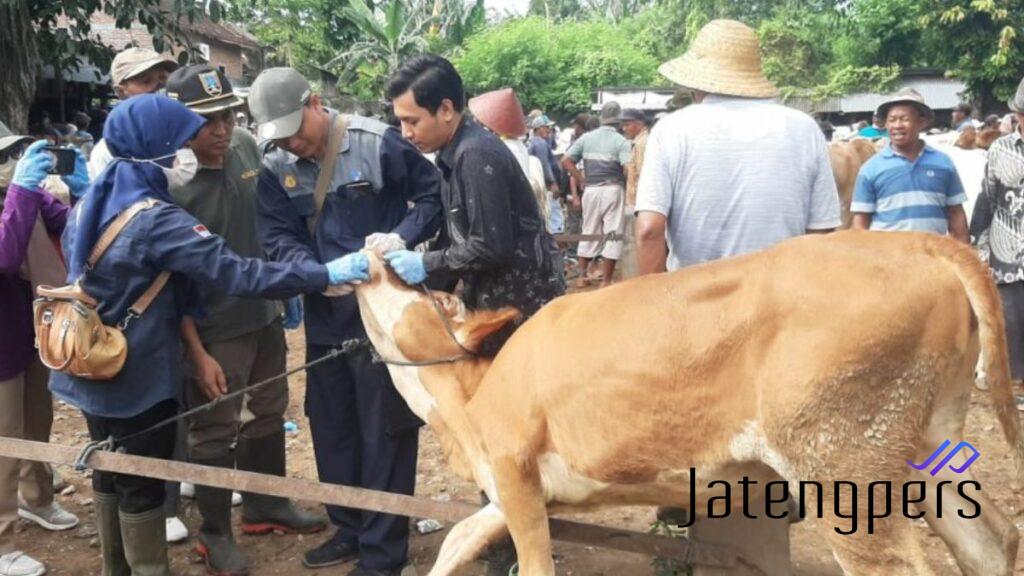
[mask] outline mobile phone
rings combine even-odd
[[[375,191],[371,182],[364,180],[358,180],[356,181],[350,182],[339,187],[338,191],[346,200],[355,200],[367,196],[371,196]]]
[[[59,147],[60,146],[47,145],[42,148],[52,154],[55,159],[54,166],[49,170],[49,174],[65,175],[74,173],[76,160],[76,155],[74,149]]]

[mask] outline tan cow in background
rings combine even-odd
[[[848,231],[787,241],[763,252],[627,281],[593,292],[564,296],[547,305],[515,333],[493,362],[480,357],[423,367],[388,365],[396,386],[413,410],[436,431],[454,471],[476,482],[493,502],[454,527],[445,540],[431,575],[450,575],[509,529],[514,540],[523,576],[554,576],[548,513],[618,505],[685,506],[699,516],[721,490],[705,484],[710,480],[784,480],[795,496],[798,482],[821,482],[825,504],[814,522],[847,575],[919,576],[933,574],[918,535],[901,511],[903,481],[920,481],[927,493],[916,505],[968,576],[1010,576],[1019,542],[1016,528],[979,489],[971,498],[948,485],[971,479],[969,471],[916,471],[907,462],[924,462],[945,440],[961,441],[978,353],[982,348],[997,414],[1013,454],[1021,454],[1019,424],[1011,393],[1003,320],[996,286],[971,248],[948,238],[925,234]],[[481,340],[517,314],[513,310],[469,312],[455,296],[437,293],[436,300],[402,283],[372,255],[370,281],[356,288],[361,314],[372,344],[388,360],[428,362],[478,348]],[[871,482],[890,481],[894,515],[875,520],[873,532],[837,533],[851,512],[866,518]],[[857,487],[861,496],[855,503],[840,490],[841,481]],[[975,501],[980,516],[965,520],[956,511],[970,509]],[[959,455],[948,464],[963,467],[967,456]]]
[[[868,139],[858,138],[854,140],[830,142],[829,147],[830,159],[840,198],[841,215],[842,221],[841,229],[849,229],[852,223],[852,216],[850,210],[856,179],[860,169],[877,151],[876,145]]]

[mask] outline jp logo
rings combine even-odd
[[[930,475],[934,476],[963,448],[969,449],[973,453],[961,467],[950,466],[950,469],[957,474],[965,472],[981,454],[969,443],[965,441],[961,441],[943,458],[931,470]],[[923,470],[932,464],[946,449],[951,444],[950,440],[947,440],[921,464],[916,464],[909,460],[907,462],[909,465],[918,470]]]

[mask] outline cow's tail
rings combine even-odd
[[[986,380],[1005,439],[1015,451],[1018,481],[1024,480],[1024,436],[1021,432],[1021,425],[1013,395],[1004,319],[1000,297],[986,264],[981,261],[974,249],[949,238],[933,237],[927,240],[928,252],[950,264],[963,286],[972,309],[979,322],[979,336],[986,374]]]

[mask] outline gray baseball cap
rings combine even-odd
[[[251,86],[248,99],[249,109],[258,126],[258,136],[263,140],[273,140],[291,137],[298,131],[302,122],[302,108],[308,101],[312,93],[309,82],[295,69],[284,67],[266,69],[256,79]]]
[[[620,123],[621,107],[616,101],[608,101],[602,107],[600,113],[600,125],[614,125]]]
[[[0,152],[20,142],[26,142],[34,140],[30,137],[22,135],[14,135],[2,121],[0,121]]]
[[[1008,101],[1008,106],[1011,111],[1018,113],[1024,113],[1024,77],[1019,84],[1014,97]]]

